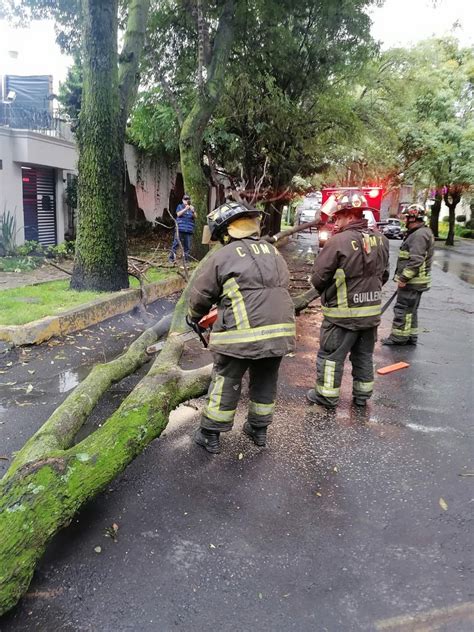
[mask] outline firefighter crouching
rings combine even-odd
[[[336,407],[338,403],[345,359],[349,352],[352,365],[353,387],[353,402],[358,406],[365,406],[372,393],[374,381],[373,354],[381,312],[381,287],[389,279],[389,245],[386,237],[369,229],[367,222],[363,217],[363,210],[368,208],[367,200],[360,191],[347,191],[338,195],[332,212],[338,232],[330,238],[316,259],[311,278],[311,282],[321,295],[322,310],[324,317],[320,332],[320,348],[317,355],[317,379],[315,388],[308,391],[306,396],[309,401],[329,409]]]
[[[225,245],[212,254],[192,286],[189,302],[189,316],[196,322],[217,302],[218,316],[210,336],[209,348],[214,354],[213,374],[199,428],[195,435],[195,441],[209,452],[218,454],[220,433],[231,430],[241,392],[241,385],[244,374],[249,371],[249,402],[248,417],[243,430],[257,446],[265,446],[267,427],[271,422],[275,404],[279,368],[282,357],[295,348],[295,319],[293,302],[288,292],[289,274],[285,261],[274,247],[259,238],[260,231],[259,212],[234,202],[229,202],[219,207],[208,215],[208,225],[212,242],[218,240]]]
[[[390,336],[381,342],[385,345],[416,345],[418,337],[418,318],[417,314],[422,293],[428,290],[431,284],[431,270],[435,241],[431,229],[424,224],[425,211],[422,205],[414,204],[409,206],[403,211],[407,232],[400,248],[394,280],[398,283],[397,299],[394,308],[394,317]]]

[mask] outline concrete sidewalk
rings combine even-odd
[[[333,417],[320,418],[304,401],[304,391],[313,384],[320,311],[314,307],[298,319],[298,354],[285,358],[282,367],[279,400],[267,450],[258,450],[241,432],[246,409],[240,406],[234,430],[223,438],[223,454],[213,457],[191,442],[191,433],[198,420],[198,410],[187,405],[175,413],[163,436],[154,443],[52,542],[26,597],[12,613],[0,621],[1,632],[19,631],[115,632],[198,631],[365,631],[369,630],[471,632],[474,622],[472,535],[472,385],[472,365],[468,337],[472,332],[472,288],[435,266],[433,289],[423,297],[420,311],[421,341],[417,348],[376,348],[377,367],[404,359],[412,365],[407,370],[377,378],[375,395],[366,414],[360,414],[350,405],[350,371],[346,369],[341,406]],[[100,423],[117,403],[105,398],[90,424]],[[209,361],[198,345],[190,347],[187,362],[193,365]],[[115,523],[119,526],[117,543],[106,537],[106,529]],[[379,337],[389,333],[391,312],[385,315]],[[7,417],[3,427],[15,434],[15,418]],[[127,379],[115,389],[128,392],[135,381]]]

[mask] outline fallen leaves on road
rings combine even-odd
[[[441,508],[445,511],[449,510],[448,509],[448,506],[445,500],[441,497],[439,500],[439,504]]]
[[[243,458],[243,453],[239,453],[238,458],[240,460],[244,459]]]
[[[100,554],[102,550],[101,546],[96,546],[94,549],[95,552],[99,554],[99,552]]]
[[[115,523],[113,523],[113,524],[105,529],[105,535],[106,537],[110,537],[115,542],[117,542],[117,533],[119,529],[119,526]]]
[[[33,386],[30,382],[26,388],[26,392],[27,394],[31,392],[33,390]]]

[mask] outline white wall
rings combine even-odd
[[[5,211],[9,211],[15,215],[17,232],[16,243],[20,244],[24,242],[24,231],[22,181],[21,166],[42,166],[56,169],[56,208],[57,242],[61,243],[64,239],[64,231],[66,219],[65,186],[66,171],[76,171],[77,151],[73,142],[28,131],[0,128],[0,158],[2,165],[0,172],[0,215]]]

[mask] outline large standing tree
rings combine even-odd
[[[71,283],[71,288],[105,291],[112,291],[128,287],[127,256],[123,191],[124,166],[123,155],[126,123],[138,89],[140,56],[143,51],[150,0],[61,0],[54,2],[47,0],[23,0],[19,2],[10,1],[11,11],[35,18],[51,17],[55,19],[58,32],[58,41],[63,48],[78,55],[82,65],[83,85],[77,137],[79,149],[78,227],[75,262]],[[118,50],[119,33],[123,44],[120,54]]]
[[[128,287],[127,254],[123,197],[124,165],[123,157],[126,123],[138,86],[138,68],[140,53],[143,48],[149,0],[130,0],[123,48],[119,57],[117,47],[118,25],[118,0],[82,0],[83,88],[78,137],[79,149],[79,174],[78,191],[79,205],[76,255],[71,283],[73,289],[117,290]]]

